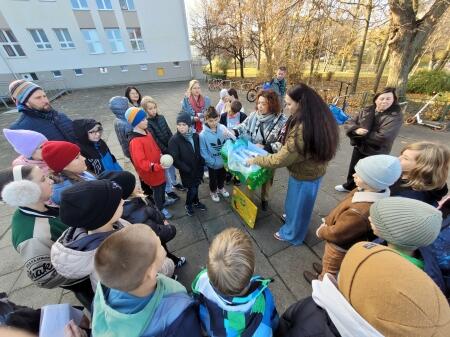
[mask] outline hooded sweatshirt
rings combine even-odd
[[[128,135],[133,129],[131,125],[127,121],[125,117],[125,113],[129,106],[128,103],[128,98],[124,97],[117,96],[110,99],[109,107],[116,117],[114,121],[114,125],[115,131],[123,152],[126,157],[130,158],[128,139]]]
[[[201,336],[200,325],[194,301],[188,296],[184,287],[176,281],[158,273],[155,292],[146,297],[137,297],[130,294],[113,289],[109,289],[98,283],[94,301],[94,310],[92,318],[92,330],[93,336],[99,336],[120,337],[124,336],[131,337],[170,336]]]
[[[92,129],[97,125],[102,125],[93,119],[80,119],[73,121],[74,132],[77,138],[77,143],[81,149],[81,153],[86,159],[86,165],[88,166],[88,170],[97,175],[106,171],[122,171],[121,167],[118,163],[116,159],[112,154],[106,143],[101,139],[97,142],[90,141],[88,135],[88,131]]]
[[[200,134],[200,149],[201,155],[204,159],[207,166],[212,169],[219,169],[224,167],[223,160],[220,153],[221,149],[227,138],[226,133],[226,127],[221,124],[217,124],[217,128],[215,132],[205,123],[202,131]]]
[[[271,281],[270,279],[263,279],[257,275],[251,278],[249,290],[245,296],[235,297],[225,296],[220,294],[214,289],[209,280],[206,269],[198,274],[192,285],[193,294],[200,304],[200,318],[203,327],[209,336],[253,336],[257,337],[266,336],[272,336],[278,325],[279,319],[272,296],[268,286]]]

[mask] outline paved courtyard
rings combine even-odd
[[[225,228],[233,226],[244,229],[252,237],[256,253],[256,272],[264,277],[273,278],[274,282],[270,286],[274,294],[278,310],[281,314],[290,304],[311,294],[311,286],[304,281],[302,274],[304,270],[311,269],[312,262],[319,262],[323,252],[323,242],[316,238],[315,231],[322,217],[326,216],[344,195],[334,192],[334,186],[344,181],[352,149],[347,138],[341,133],[341,144],[337,156],[330,164],[323,180],[314,210],[309,232],[304,245],[297,247],[275,240],[272,235],[280,227],[287,185],[288,173],[286,169],[280,169],[276,171],[269,212],[259,211],[255,229],[248,228],[233,211],[228,202],[213,203],[209,197],[208,184],[201,185],[200,196],[208,208],[207,212],[197,212],[194,217],[185,217],[184,212],[184,193],[180,193],[183,199],[170,208],[174,215],[172,222],[177,226],[177,236],[168,245],[176,254],[186,256],[188,263],[178,271],[179,279],[189,290],[193,278],[206,263],[209,244],[216,234]],[[12,301],[19,304],[37,307],[47,304],[61,302],[78,303],[71,293],[59,289],[47,290],[32,285],[22,267],[22,260],[11,244],[10,217],[14,209],[0,204],[0,291],[8,293]],[[123,95],[124,87],[108,87],[95,89],[75,91],[53,102],[54,109],[67,113],[72,119],[90,117],[102,122],[105,129],[104,137],[112,151],[126,169],[132,170],[131,164],[124,164],[122,152],[114,132],[113,123],[114,117],[108,108],[108,101],[112,96]],[[175,130],[175,121],[187,83],[183,82],[139,85],[139,90],[145,95],[151,95],[158,101],[160,113],[165,115],[173,131]],[[448,144],[450,139],[449,133],[438,133],[422,127],[403,127],[394,145],[393,154],[397,155],[402,147],[407,143],[422,140],[433,140]],[[2,135],[0,139],[0,168],[7,168],[16,155]],[[0,126],[4,128],[17,118],[17,113],[2,113],[0,117]],[[253,111],[253,105],[245,101],[245,93],[240,93],[246,112]],[[205,90],[215,104],[218,98],[218,92],[209,92]],[[253,197],[257,205],[259,204],[256,193]]]

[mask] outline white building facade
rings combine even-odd
[[[43,82],[63,82],[67,88],[84,88],[111,85],[183,80],[192,78],[191,57],[184,0],[0,0],[0,83],[6,83],[16,78],[23,78]]]

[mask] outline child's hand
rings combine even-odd
[[[361,135],[362,136],[367,134],[368,132],[368,130],[363,128],[359,128],[354,131],[357,135]]]
[[[250,166],[254,164],[255,162],[255,158],[250,158],[246,160],[246,166]]]
[[[321,229],[327,226],[325,223],[322,223],[316,231],[316,236],[319,238],[321,238],[320,233],[319,233]]]
[[[64,336],[67,337],[87,337],[87,335],[86,331],[85,331],[76,325],[72,319],[65,327],[64,330]]]
[[[169,225],[170,224],[168,220],[164,220],[163,224],[164,222],[164,225]]]

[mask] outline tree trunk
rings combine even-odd
[[[433,70],[435,66],[437,61],[435,51],[433,50],[431,54],[430,61],[429,60],[428,70]]]
[[[389,53],[386,51],[388,51],[387,48],[383,56],[381,64],[379,65],[375,81],[373,89],[373,91],[375,94],[378,90],[379,84],[381,80],[384,70],[389,58]]]
[[[450,2],[446,0],[436,0],[422,19],[417,20],[412,1],[398,0],[389,0],[391,15],[391,35],[389,43],[390,57],[388,81],[386,85],[396,87],[399,97],[404,97],[405,95],[408,77],[417,55],[418,55],[435,27],[444,13],[450,7]]]
[[[382,48],[379,55],[378,55],[376,63],[377,64],[375,72],[378,74],[378,73],[380,66],[385,58],[385,54],[387,49],[387,46],[389,38],[389,33],[387,33],[384,41],[383,42]]]
[[[208,59],[210,68],[210,72],[212,75],[213,70],[212,59]]]
[[[449,41],[445,52],[443,56],[437,63],[434,68],[434,70],[443,70],[447,62],[449,61],[450,57],[450,41]]]
[[[246,59],[242,58],[240,59],[239,60],[240,68],[240,72],[241,78],[244,78],[244,66],[245,60]]]
[[[237,77],[237,62],[235,57],[234,60],[234,76]]]
[[[347,61],[347,57],[348,56],[344,55],[341,62],[341,66],[340,70],[342,73],[345,69],[345,68]]]
[[[357,62],[355,68],[354,75],[351,86],[350,93],[355,93],[356,91],[360,73],[365,47],[370,21],[372,10],[372,0],[368,0],[366,5],[365,6],[366,11],[365,12],[365,24],[363,37],[361,46],[359,52]]]

